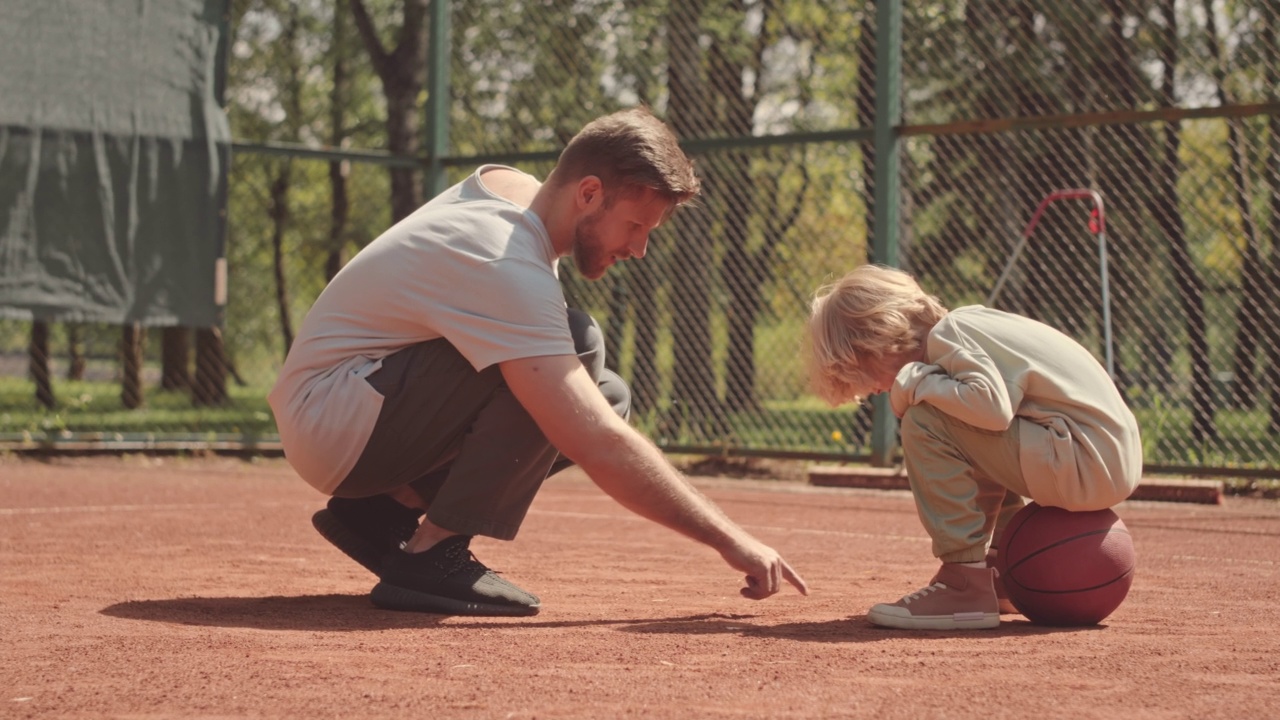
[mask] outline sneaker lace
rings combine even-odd
[[[447,577],[465,571],[480,571],[486,573],[495,572],[479,561],[469,547],[470,537],[464,540],[451,542],[447,547],[442,549],[441,558],[439,565],[443,575]]]
[[[948,589],[943,582],[935,582],[914,592],[904,596],[901,601],[905,603],[909,603],[913,601],[924,597],[935,591]]]

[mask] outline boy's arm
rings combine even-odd
[[[890,395],[891,405],[896,416],[901,417],[912,404],[927,403],[961,421],[985,430],[1002,431],[1010,427],[1022,395],[1015,389],[1016,397],[1011,397],[1009,388],[995,364],[982,348],[962,337],[957,341],[935,335],[930,338],[930,351],[940,350],[935,364],[913,363],[907,365],[898,374]]]

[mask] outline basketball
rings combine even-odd
[[[1074,512],[1031,502],[1014,516],[1001,537],[996,558],[996,566],[1011,602],[1028,619],[1038,624],[1066,626],[1094,625],[1110,615],[1124,600],[1132,583],[1135,567],[1135,554],[1131,536],[1122,520],[1110,509]]]

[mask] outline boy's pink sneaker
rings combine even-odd
[[[956,563],[944,563],[927,587],[905,596],[895,603],[873,605],[868,614],[868,621],[880,626],[911,630],[926,629],[988,629],[998,627],[1000,620],[1000,608],[994,587],[995,570],[988,568],[975,568]]]

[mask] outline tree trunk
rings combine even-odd
[[[162,332],[162,356],[161,389],[186,391],[191,385],[190,360],[190,352],[191,334],[188,328],[177,326],[164,328]]]
[[[68,345],[67,349],[69,362],[66,377],[70,381],[79,381],[84,379],[87,363],[84,351],[83,341],[80,336],[80,323],[69,323],[65,325]]]
[[[268,215],[272,223],[271,243],[278,318],[280,323],[284,357],[288,354],[294,339],[289,298],[288,276],[285,266],[284,238],[290,219],[290,196],[293,163],[292,159],[285,159],[277,167],[275,175],[270,180]],[[289,7],[289,14],[283,30],[281,42],[288,48],[286,59],[288,70],[284,90],[281,94],[281,101],[286,109],[285,120],[294,138],[300,135],[303,122],[303,61],[299,37],[303,23],[299,5],[293,2]]]
[[[55,404],[55,397],[51,381],[51,376],[49,364],[49,325],[46,321],[34,320],[32,326],[29,347],[29,374],[35,386],[35,396],[37,401],[46,408],[52,409]]]
[[[869,4],[863,8],[856,48],[857,73],[856,104],[857,127],[864,130],[871,130],[875,122],[875,96],[877,69],[876,11],[873,5]],[[874,140],[869,138],[859,143],[861,158],[864,193],[863,200],[866,209],[865,222],[867,262],[875,262],[873,253],[875,220],[877,209],[875,203],[875,179],[876,157]]]
[[[806,168],[805,148],[801,146],[792,150],[800,155],[798,162],[790,163],[780,157],[764,177],[753,183],[756,207],[771,202],[774,211],[763,218],[761,245],[750,253],[731,247],[726,250],[725,275],[730,293],[730,305],[726,310],[729,333],[725,403],[728,409],[735,412],[759,410],[759,403],[755,388],[756,368],[754,350],[754,333],[762,310],[765,306],[764,287],[775,278],[776,249],[800,216],[810,185],[810,178]],[[788,209],[783,206],[784,198],[778,178],[792,169],[800,173],[801,180]]]
[[[633,327],[633,346],[630,379],[633,416],[642,417],[657,409],[661,400],[661,380],[658,368],[658,331],[661,321],[659,298],[666,261],[665,251],[652,246],[642,262],[624,264],[625,272],[615,288],[610,315],[610,335],[614,337],[618,354],[614,358],[620,358],[624,322],[628,313]],[[662,86],[660,78],[641,74],[635,81],[637,96],[651,108],[655,105]],[[645,44],[652,56],[648,64],[655,65],[659,62],[658,49],[665,45],[660,36],[663,27],[655,22]],[[634,13],[646,7],[646,0],[623,0],[628,12]],[[625,311],[614,314],[617,302]],[[619,299],[619,293],[626,293]]]
[[[272,182],[270,189],[270,206],[268,212],[272,222],[272,235],[271,240],[277,307],[283,343],[283,353],[286,357],[294,339],[294,332],[292,326],[287,275],[285,267],[284,236],[289,217],[289,193],[291,182],[291,160],[285,160]]]
[[[1236,317],[1236,335],[1232,366],[1234,378],[1231,399],[1233,407],[1250,408],[1256,405],[1259,395],[1256,365],[1259,345],[1264,333],[1263,309],[1268,301],[1263,286],[1263,263],[1258,244],[1258,235],[1251,207],[1248,169],[1243,146],[1246,141],[1241,129],[1242,119],[1228,118],[1228,147],[1230,154],[1234,196],[1241,219],[1244,247],[1241,259],[1241,295]],[[1206,15],[1206,36],[1218,101],[1223,107],[1231,104],[1225,88],[1226,62],[1218,37],[1212,0],[1202,0]]]
[[[728,335],[724,373],[726,386],[724,405],[729,412],[756,408],[755,385],[754,329],[761,300],[761,290],[753,255],[750,249],[750,222],[753,208],[761,207],[755,195],[750,156],[744,151],[732,150],[723,153],[714,167],[719,178],[720,201],[717,205],[724,244],[724,262],[723,277],[729,298],[725,311]],[[747,95],[743,80],[748,64],[725,52],[725,43],[738,44],[739,36],[735,34],[727,38],[719,38],[711,47],[709,88],[717,97],[713,103],[723,108],[724,118],[716,127],[717,134],[726,137],[750,137],[753,132],[754,100]],[[769,18],[767,6],[760,23],[761,38],[768,31]],[[758,77],[762,60],[753,54],[748,61]],[[746,11],[741,2],[735,2],[735,17],[745,16]],[[763,42],[756,41],[756,53],[763,52]]]
[[[347,192],[347,163],[340,161],[330,162],[329,173],[331,196],[331,211],[329,241],[329,251],[326,257],[324,268],[326,284],[334,278],[345,264],[345,235],[349,214],[349,200]]]
[[[349,19],[346,0],[335,0],[332,49],[333,60],[332,85],[330,96],[330,146],[336,148],[345,147],[347,139],[346,108],[350,100],[352,82],[348,66],[348,25]],[[330,221],[328,244],[329,251],[325,263],[325,282],[332,280],[345,262],[344,251],[350,205],[347,187],[350,165],[347,161],[334,160],[329,162],[328,173],[331,195]]]
[[[143,406],[145,395],[142,380],[142,372],[144,360],[145,330],[137,323],[123,325],[120,350],[122,377],[121,384],[121,403],[127,409],[135,409]]]
[[[1280,325],[1280,302],[1274,293],[1280,286],[1280,114],[1273,114],[1268,117],[1269,148],[1266,163],[1266,180],[1268,184],[1270,213],[1269,238],[1270,249],[1267,286],[1271,289],[1266,298],[1267,327],[1273,334]],[[1280,36],[1277,26],[1280,22],[1280,15],[1263,13],[1261,47],[1265,49],[1265,86],[1270,88],[1269,97],[1272,102],[1280,100],[1280,50],[1277,46]],[[1273,337],[1267,347],[1267,383],[1269,387],[1269,431],[1273,434],[1280,433],[1280,343]]]
[[[703,165],[703,185],[707,209],[697,212],[680,214],[672,224],[679,240],[675,243],[673,265],[680,272],[671,285],[674,367],[673,401],[677,415],[696,439],[705,439],[706,420],[715,417],[717,401],[712,356],[710,315],[713,255],[712,248],[712,213],[722,201],[721,177],[713,165]],[[710,94],[703,77],[698,28],[705,3],[701,0],[675,3],[669,15],[670,60],[668,71],[670,99],[670,123],[679,138],[695,137],[705,124],[700,113]]]
[[[1155,175],[1159,189],[1154,194],[1152,211],[1168,243],[1170,258],[1185,318],[1191,368],[1192,440],[1199,445],[1216,436],[1215,410],[1203,294],[1203,285],[1191,254],[1178,201],[1180,122],[1172,121],[1163,125],[1163,152],[1160,171]],[[1164,18],[1164,34],[1160,45],[1164,70],[1162,82],[1162,104],[1166,107],[1176,107],[1174,84],[1177,59],[1178,39],[1175,0],[1165,0],[1161,7]]]
[[[1141,344],[1153,329],[1149,316],[1137,299],[1149,297],[1150,291],[1143,286],[1156,249],[1146,233],[1140,230],[1141,211],[1145,206],[1150,180],[1156,173],[1149,149],[1156,145],[1145,127],[1137,124],[1120,124],[1099,129],[1099,187],[1105,189],[1108,212],[1107,220],[1111,297],[1131,301],[1112,304],[1113,338],[1129,338]],[[1141,107],[1144,99],[1139,96],[1139,82],[1130,44],[1125,38],[1125,28],[1130,18],[1125,12],[1128,3],[1123,0],[1107,0],[1109,52],[1097,71],[1100,82],[1105,82],[1110,94],[1121,107]],[[1132,383],[1146,381],[1133,375],[1123,361],[1123,354],[1116,351],[1114,359],[1115,380],[1122,392]],[[1100,305],[1090,303],[1088,307],[1097,309],[1100,318]],[[1104,335],[1098,321],[1098,337]]]
[[[993,277],[998,277],[1007,264],[1014,245],[1019,242],[1028,216],[1047,193],[1054,182],[1057,167],[1039,162],[1051,154],[1047,148],[1027,145],[1039,152],[1038,156],[1029,155],[1016,138],[1003,134],[991,138],[994,155],[1012,158],[1009,171],[991,178],[983,163],[978,163],[980,182],[988,186],[985,196],[996,200],[974,208],[979,227],[999,228],[1007,244],[993,257]],[[986,43],[983,49],[988,63],[1003,70],[995,74],[1019,78],[1013,88],[1013,107],[1005,107],[1001,89],[989,87],[982,97],[977,117],[1034,116],[1045,112],[1044,91],[1031,80],[1025,68],[1034,66],[1039,40],[1036,29],[1036,9],[1033,2],[1018,0],[1009,10],[1009,36],[1004,40],[1012,51],[1000,53],[995,42]],[[1038,303],[1042,296],[1036,289],[1057,285],[1046,282],[1046,261],[1043,243],[1029,243],[1020,259],[1021,267],[1013,269],[999,299],[1000,307],[1034,317],[1042,317]],[[992,7],[989,3],[980,17],[967,16],[967,27],[978,33],[989,33],[985,21],[989,20]]]
[[[220,329],[216,327],[196,329],[196,370],[192,388],[193,404],[200,406],[218,406],[226,404],[229,399],[227,388],[228,365]]]
[[[419,90],[404,83],[383,81],[386,90],[388,116],[387,125],[389,150],[393,156],[417,157],[420,152],[421,142],[419,138],[419,114],[417,106]],[[393,167],[389,170],[390,176],[392,223],[395,223],[413,213],[423,203],[423,191],[421,175],[416,168]]]
[[[400,42],[392,52],[385,49],[363,0],[349,0],[357,28],[383,86],[387,107],[388,148],[392,155],[417,158],[421,147],[419,99],[425,89],[427,77],[428,26],[427,21],[431,0],[402,0],[402,25],[395,34]],[[396,222],[412,213],[422,204],[422,181],[418,168],[397,168],[390,169],[392,221]]]

